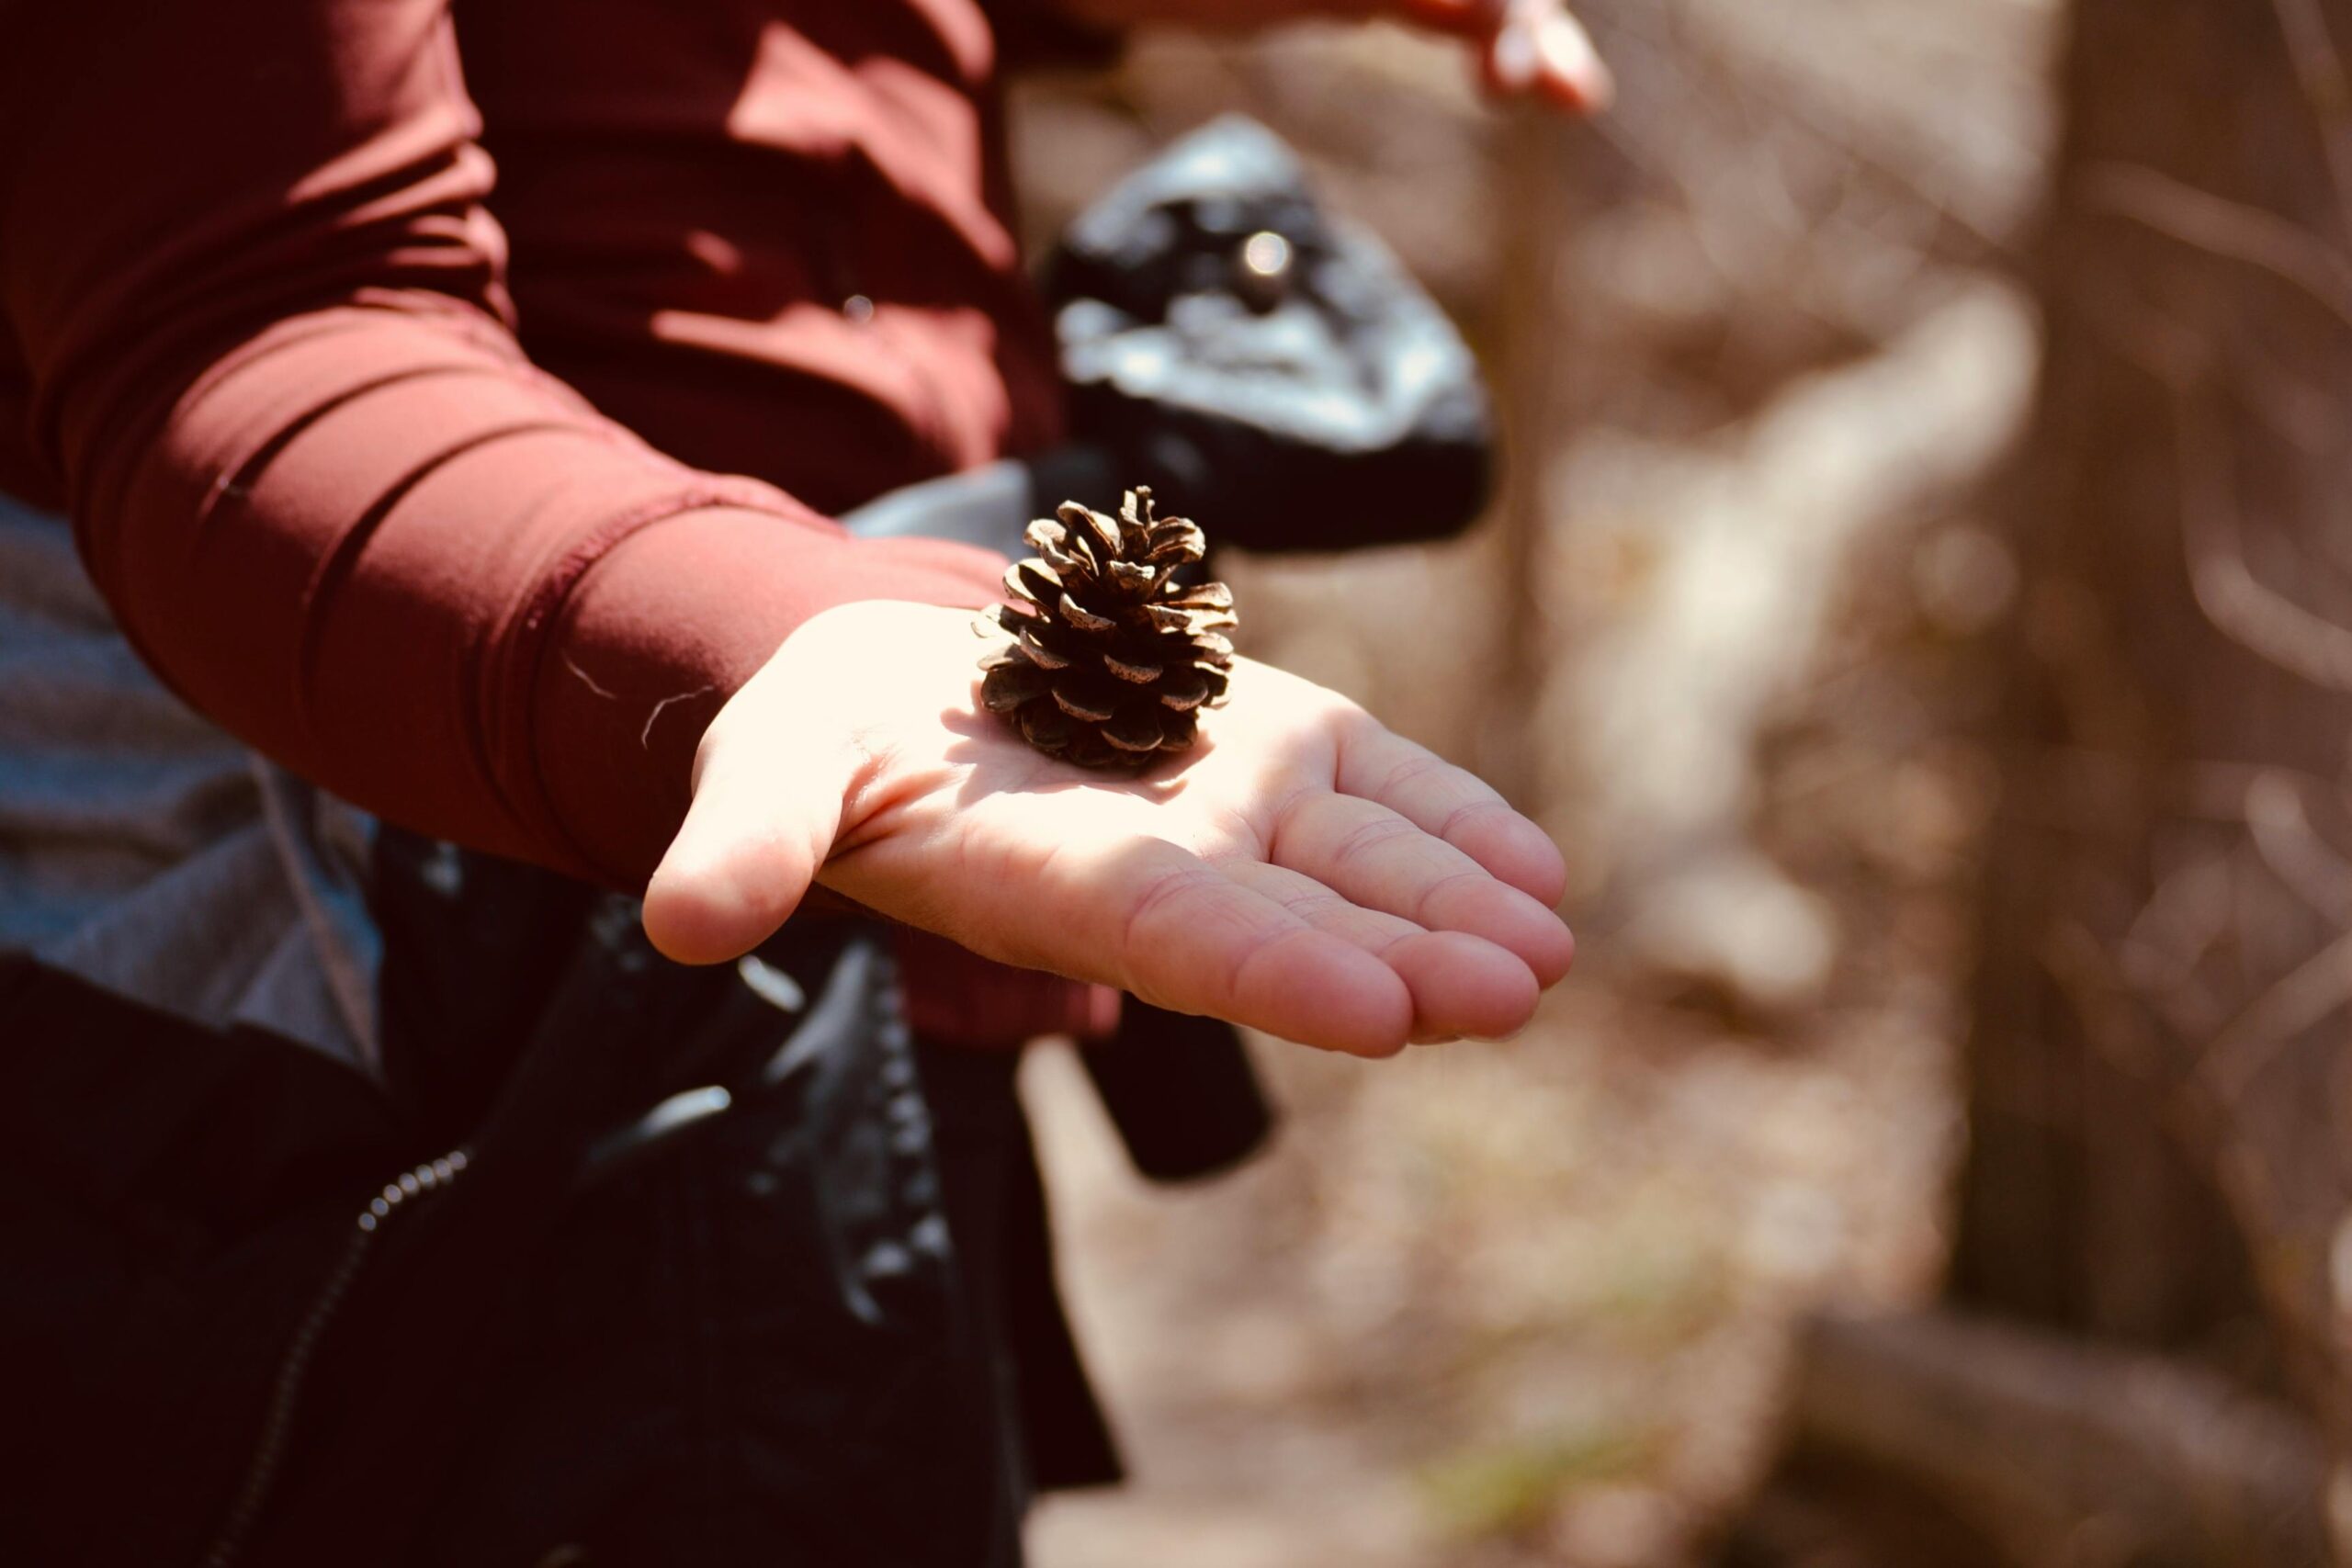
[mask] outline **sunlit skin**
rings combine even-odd
[[[1419,1042],[1514,1034],[1570,965],[1574,942],[1554,911],[1566,870],[1550,840],[1480,781],[1388,731],[1345,697],[1270,667],[1242,660],[1227,705],[1208,716],[1198,748],[1133,780],[1089,773],[1041,756],[977,702],[977,642],[969,612],[874,602],[834,608],[806,623],[727,705],[701,742],[690,813],[647,892],[645,927],[662,951],[685,963],[720,962],[748,950],[778,927],[815,881],[885,915],[935,931],[999,961],[1111,985],[1172,1010],[1216,1015],[1310,1045],[1375,1057]]]
[[[1106,778],[1042,757],[979,706],[969,614],[907,604],[863,603],[829,611],[806,623],[726,705],[701,742],[689,815],[648,889],[644,922],[657,946],[683,963],[720,963],[751,949],[779,927],[815,883],[999,961],[1113,986],[1174,1011],[1216,1015],[1306,1044],[1374,1057],[1419,1043],[1513,1035],[1569,967],[1575,944],[1555,911],[1566,868],[1549,839],[1476,778],[1391,733],[1343,696],[1246,660],[1194,750],[1135,779]],[[1559,0],[1062,0],[1072,16],[1115,24],[1163,21],[1238,28],[1307,17],[1406,20],[1463,38],[1490,91],[1584,113],[1606,104],[1611,85],[1585,32]]]
[[[1574,114],[1604,108],[1612,96],[1612,80],[1583,28],[1562,0],[1061,0],[1062,10],[1082,19],[1115,25],[1166,21],[1210,28],[1239,30],[1306,18],[1397,20],[1458,37],[1473,51],[1476,64],[1487,89],[1499,96],[1531,96]]]

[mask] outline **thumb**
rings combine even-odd
[[[698,751],[692,800],[684,822],[648,886],[643,905],[644,931],[659,952],[683,964],[730,962],[766,940],[796,909],[832,847],[840,825],[846,774],[838,740],[812,733],[805,716],[784,712],[754,677],[715,719]]]

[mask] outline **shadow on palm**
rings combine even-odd
[[[1213,739],[1204,729],[1200,745],[1181,756],[1161,758],[1142,773],[1127,774],[1091,772],[1035,750],[999,717],[974,707],[944,709],[940,717],[943,728],[955,737],[943,759],[964,773],[956,799],[960,807],[974,807],[989,795],[1003,793],[1051,795],[1082,791],[1103,791],[1156,804],[1171,801],[1182,794],[1191,774],[1213,749]]]

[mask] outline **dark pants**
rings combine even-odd
[[[532,1000],[520,1046],[430,1001],[387,1025],[400,1055],[389,1088],[281,1041],[202,1031],[21,963],[0,970],[0,1561],[50,1564],[201,1562],[230,1524],[238,1563],[399,1565],[1012,1565],[1037,1453],[1061,1481],[1102,1479],[1113,1461],[1050,1295],[1041,1201],[1006,1059],[937,1056],[907,1037],[884,942],[853,930],[775,951],[810,1004],[787,1017],[725,970],[689,974],[655,962],[610,909]],[[389,1179],[466,1142],[463,1173],[398,1205],[353,1258],[356,1219]],[[494,942],[443,977],[469,1005],[493,991],[478,962]]]

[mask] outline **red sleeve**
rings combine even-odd
[[[1068,13],[1058,0],[981,0],[997,36],[1001,57],[1007,70],[1046,67],[1102,69],[1116,62],[1124,50],[1124,34],[1119,30],[1102,24],[1079,21]]]
[[[0,311],[32,385],[30,442],[68,503],[91,574],[145,658],[195,705],[288,765],[396,821],[628,886],[642,882],[682,812],[692,750],[712,711],[803,618],[833,604],[876,596],[978,604],[993,594],[993,563],[948,547],[856,545],[780,491],[750,480],[712,478],[660,456],[525,361],[507,329],[502,236],[482,206],[491,180],[441,0],[225,0],[203,6],[83,0],[12,12],[0,80]]]

